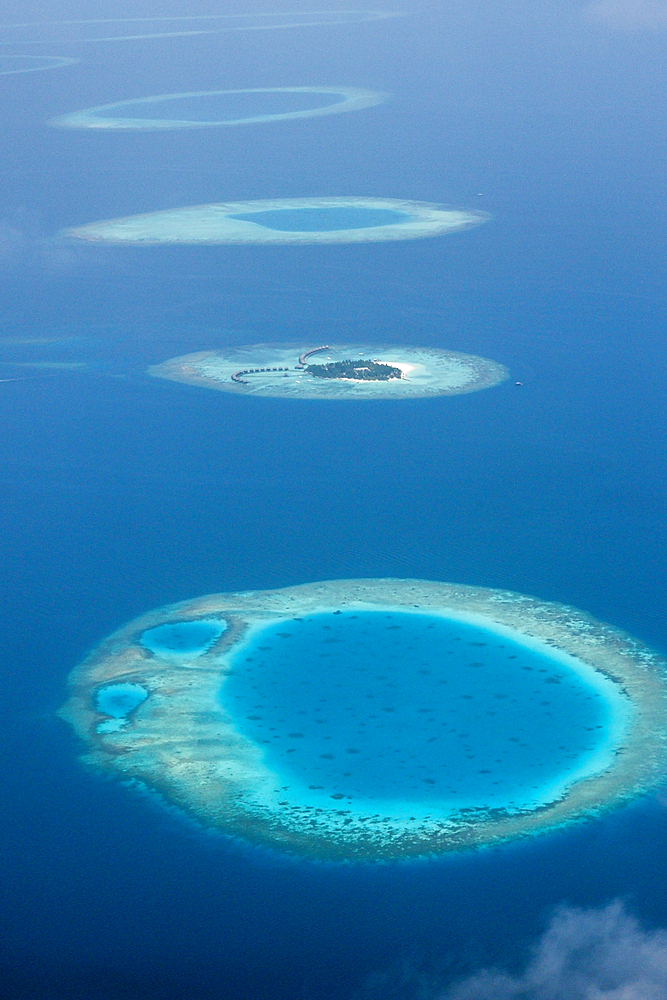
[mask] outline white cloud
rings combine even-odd
[[[523,973],[515,977],[499,971],[489,970],[482,971],[441,996],[441,1000],[667,1000],[667,932],[663,930],[644,930],[620,903],[616,902],[600,910],[563,909],[558,911],[535,949],[531,960]]]
[[[623,30],[650,29],[662,29],[667,28],[667,0],[596,0],[585,7],[583,12],[586,18],[607,24],[612,27]]]

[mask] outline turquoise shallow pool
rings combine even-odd
[[[96,732],[105,733],[119,731],[126,723],[127,719],[135,709],[145,701],[148,696],[148,690],[141,685],[134,683],[121,682],[107,685],[97,690],[96,698],[96,706],[99,712],[110,718],[98,724]]]
[[[394,210],[351,206],[324,208],[302,208],[280,209],[230,215],[229,218],[258,224],[277,231],[294,232],[314,232],[359,229],[404,223],[412,217],[407,213]]]
[[[226,624],[218,619],[170,623],[155,627],[144,632],[140,639],[141,644],[147,649],[158,655],[165,656],[196,657],[207,651],[220,636],[226,628]]]
[[[339,103],[342,99],[340,95],[302,92],[296,93],[274,92],[270,93],[243,93],[213,94],[197,96],[175,96],[168,99],[156,99],[152,101],[134,101],[94,110],[95,117],[115,119],[119,118],[153,120],[177,120],[199,122],[219,122],[313,110]]]
[[[301,786],[307,799],[315,793],[364,808],[402,802],[413,809],[439,806],[532,808],[607,752],[613,716],[612,697],[593,674],[590,682],[557,660],[488,630],[440,617],[401,613],[365,612],[355,615],[326,613],[269,626],[239,650],[221,693],[222,702],[240,732],[263,747],[266,764],[291,790]]]

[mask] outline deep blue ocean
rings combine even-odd
[[[0,355],[2,531],[3,661],[0,858],[0,994],[14,1000],[380,1000],[432,1000],[446,996],[453,982],[493,965],[520,973],[558,906],[599,909],[616,899],[647,928],[667,927],[667,808],[661,794],[563,831],[483,851],[408,864],[365,866],[312,864],[209,835],[143,792],[86,771],[77,758],[82,746],[55,713],[66,697],[66,676],[94,644],[132,617],[162,605],[213,592],[274,588],[336,578],[399,576],[510,589],[577,606],[667,652],[665,507],[666,329],[665,186],[667,64],[660,22],[641,27],[585,18],[581,2],[423,3],[405,0],[400,19],[102,43],[0,44],[0,53],[71,56],[81,61],[49,71],[0,76],[3,157],[0,172]],[[453,348],[507,364],[512,379],[491,390],[455,397],[400,402],[346,403],[245,398],[150,378],[146,367],[187,352],[259,342],[336,343],[356,340]],[[445,237],[383,244],[286,247],[118,247],[67,243],[58,230],[107,218],[213,201],[351,194],[442,203],[489,212],[488,224]],[[121,133],[50,128],[48,119],[92,106],[160,93],[332,83],[388,92],[387,103],[347,114],[234,128]],[[1,22],[112,16],[85,1],[4,3]],[[239,12],[230,5],[124,2],[113,17]]]

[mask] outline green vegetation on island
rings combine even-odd
[[[385,381],[403,376],[400,368],[371,360],[365,360],[359,361],[345,360],[318,365],[306,365],[306,371],[310,374],[320,378],[337,379],[350,379],[370,381]]]

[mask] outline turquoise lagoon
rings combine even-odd
[[[193,658],[204,654],[222,634],[228,625],[221,619],[209,619],[205,620],[189,621],[164,624],[145,631],[139,640],[142,646],[157,655],[162,657]]]
[[[361,229],[406,223],[413,218],[408,213],[389,209],[349,206],[280,209],[229,215],[228,218],[255,223],[274,230],[286,232],[316,232]]]
[[[530,810],[557,799],[574,781],[607,767],[629,709],[615,684],[582,662],[537,643],[528,645],[501,631],[442,616],[400,612],[366,611],[323,613],[264,626],[237,650],[221,691],[221,702],[239,732],[263,748],[264,762],[293,801],[331,807],[336,800],[354,812],[384,810],[407,817],[472,809]]]
[[[141,685],[134,683],[117,683],[104,686],[97,691],[96,700],[96,706],[99,712],[111,718],[100,723],[97,727],[97,733],[107,733],[117,731],[126,723],[127,719],[136,708],[145,701],[149,694],[148,690]]]

